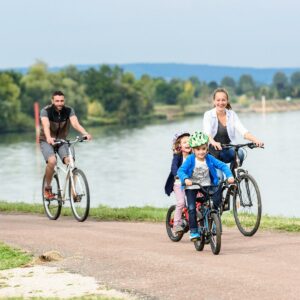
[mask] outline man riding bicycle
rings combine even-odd
[[[40,113],[41,124],[42,124],[40,132],[40,139],[39,137],[41,151],[47,164],[45,172],[46,184],[44,192],[44,197],[47,199],[52,199],[56,196],[52,192],[51,181],[56,163],[56,158],[55,153],[56,151],[64,164],[69,164],[68,151],[67,144],[55,145],[55,139],[66,139],[69,132],[70,124],[77,131],[84,136],[87,140],[91,140],[91,136],[80,124],[73,108],[65,105],[65,100],[63,92],[59,91],[55,91],[52,96],[51,104],[43,108]]]

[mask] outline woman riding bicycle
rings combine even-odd
[[[254,143],[259,147],[263,147],[264,143],[251,134],[243,125],[236,114],[232,109],[229,100],[229,95],[226,89],[222,88],[217,88],[213,94],[213,99],[214,109],[205,112],[203,120],[203,130],[209,137],[210,146],[208,151],[215,157],[226,163],[232,163],[234,159],[235,155],[233,148],[226,149],[222,149],[221,144],[229,144],[235,141],[237,132],[246,139]],[[240,148],[238,154],[241,164],[244,158],[244,152]]]

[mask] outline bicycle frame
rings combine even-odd
[[[247,184],[246,187],[248,198],[250,198],[250,203],[247,205],[245,205],[243,199],[241,191],[239,186],[240,182],[240,176],[244,173],[248,173],[248,171],[244,169],[241,168],[241,164],[240,159],[238,155],[238,150],[243,147],[234,147],[234,151],[235,155],[234,160],[235,163],[232,165],[231,170],[234,176],[236,182],[238,186],[238,189],[237,189],[239,196],[241,202],[243,206],[247,206],[251,207],[252,206],[252,202],[251,200],[249,187]]]
[[[238,187],[237,192],[238,190],[240,200],[243,206],[247,206],[251,207],[253,204],[250,196],[250,192],[248,184],[246,184],[246,189],[248,197],[249,200],[250,198],[250,203],[246,204],[243,201],[243,199],[241,191],[239,184],[240,184],[242,174],[246,174],[249,172],[248,171],[242,168],[238,154],[238,150],[241,148],[248,147],[251,149],[258,147],[253,143],[247,143],[245,144],[240,144],[236,145],[230,144],[223,144],[222,147],[225,148],[234,148],[234,162],[231,167],[231,170],[236,182]]]
[[[67,188],[69,185],[69,180],[71,180],[71,186],[73,191],[75,191],[74,177],[70,175],[72,174],[74,169],[76,169],[75,163],[71,149],[72,145],[74,148],[74,145],[78,142],[83,141],[78,137],[73,141],[58,140],[55,144],[57,144],[56,145],[64,143],[68,145],[68,155],[69,163],[66,167],[56,164],[55,169],[55,171],[58,177],[59,183],[59,191],[58,189],[59,194],[58,196],[60,201],[67,201],[71,199],[67,199]],[[62,173],[66,174],[65,175],[64,179],[64,184],[62,187]],[[81,184],[80,181],[79,184]],[[82,186],[81,189],[82,191]]]

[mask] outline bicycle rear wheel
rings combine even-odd
[[[259,189],[257,184],[255,180],[251,175],[247,174],[242,174],[239,179],[238,186],[238,190],[235,194],[233,200],[233,209],[235,221],[237,226],[241,233],[245,236],[253,236],[259,228],[261,217],[262,208],[261,201],[261,197]]]
[[[72,173],[74,186],[73,187],[71,179],[70,177],[69,184],[69,189],[70,201],[71,207],[73,214],[77,221],[81,222],[85,221],[88,216],[90,207],[90,196],[88,182],[85,175],[82,170],[78,169],[74,169]]]
[[[218,255],[220,251],[221,247],[221,222],[220,218],[217,213],[212,213],[208,223],[209,223],[208,226],[209,226],[208,231],[210,234],[210,244],[213,254]]]
[[[50,200],[45,198],[44,196],[44,192],[46,185],[46,180],[44,175],[42,186],[42,192],[43,204],[45,212],[49,219],[54,220],[55,220],[60,216],[62,205],[62,201],[60,198],[60,187],[58,177],[56,173],[55,172],[53,176],[51,182],[52,192],[55,196],[56,197]]]
[[[171,206],[170,206],[167,212],[166,219],[166,230],[169,237],[173,242],[177,242],[181,240],[183,236],[183,232],[178,234],[175,232],[174,223],[174,217],[176,206],[177,205],[173,205]]]

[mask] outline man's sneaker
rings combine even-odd
[[[193,233],[190,233],[190,241],[194,242],[195,241],[199,239],[200,239],[200,234],[197,232]]]
[[[177,234],[181,234],[184,230],[183,226],[181,225],[177,225],[175,228],[176,235]]]
[[[52,192],[52,188],[46,187],[44,191],[44,198],[48,199],[46,200],[51,200],[55,198],[55,196]]]

